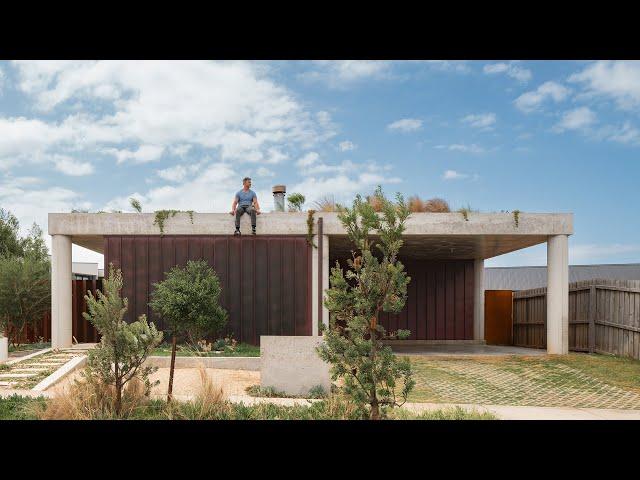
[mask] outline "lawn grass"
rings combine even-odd
[[[609,405],[625,391],[640,394],[640,360],[596,354],[571,353],[563,356],[452,357],[448,358],[417,356],[410,357],[416,382],[416,386],[409,396],[409,402],[460,403],[482,403],[513,405],[567,406],[594,406],[598,408],[637,408],[638,402],[621,407],[613,407]]]
[[[229,347],[225,347],[224,351],[219,353],[211,352],[202,352],[201,355],[197,355],[194,351],[182,345],[178,345],[176,356],[184,356],[223,357],[260,357],[260,347],[244,343],[239,343],[232,349]],[[163,343],[153,351],[151,355],[156,356],[171,356],[171,344]]]
[[[8,350],[10,353],[13,352],[28,351],[45,349],[51,347],[51,342],[35,342],[37,343],[20,344],[16,346],[13,345],[9,345]]]

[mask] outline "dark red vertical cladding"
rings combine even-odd
[[[254,306],[256,314],[254,317],[255,323],[255,335],[258,340],[261,335],[269,335],[269,296],[268,257],[268,240],[264,238],[257,238],[255,241],[255,248],[254,252],[255,258],[254,266],[255,270],[255,287]]]
[[[436,340],[442,340],[446,338],[445,325],[446,311],[445,313],[446,289],[445,264],[444,262],[437,262],[435,265],[435,285],[436,307]]]
[[[282,290],[282,317],[283,335],[295,335],[295,287],[294,269],[295,257],[295,245],[293,239],[284,239],[282,246],[282,276],[281,280]]]
[[[473,339],[473,261],[462,260],[458,261],[432,261],[411,259],[403,261],[407,274],[411,277],[406,305],[399,315],[382,315],[383,326],[392,332],[396,328],[408,328],[411,332],[410,339],[425,340],[454,340]]]
[[[282,322],[282,265],[281,261],[282,255],[282,242],[273,239],[269,239],[268,258],[269,293],[269,335],[283,335]]]
[[[128,322],[134,320],[136,310],[135,281],[136,266],[135,261],[135,250],[134,237],[128,236],[130,237],[122,237],[121,246],[121,257],[120,261],[122,270],[123,282],[122,296],[128,300],[128,309],[125,315],[125,318]]]
[[[148,237],[139,237],[135,239],[135,319],[139,318],[143,314],[148,316],[148,308],[149,282],[148,247]]]
[[[241,308],[241,317],[240,322],[243,342],[255,344],[258,343],[254,335],[254,307],[253,303],[255,294],[255,276],[254,241],[245,241],[241,243],[241,269],[240,286]]]
[[[465,321],[465,339],[470,340],[474,338],[473,326],[474,304],[474,263],[469,261],[464,264],[465,271],[464,275],[465,289],[464,295],[465,301],[465,311],[464,315]]]
[[[243,341],[242,334],[242,330],[240,324],[242,316],[241,293],[241,260],[240,256],[241,252],[240,245],[241,240],[237,238],[230,238],[228,245],[228,283],[227,287],[228,293],[228,313],[229,311],[228,331],[233,332],[235,336],[239,341]]]
[[[233,333],[235,338],[244,342],[257,344],[261,334],[311,335],[311,299],[310,295],[311,267],[311,253],[304,237],[282,237],[270,236],[240,237],[199,235],[193,236],[105,236],[105,264],[112,262],[123,271],[124,283],[123,294],[129,298],[131,316],[127,316],[128,321],[142,313],[147,313],[160,329],[164,327],[162,320],[154,316],[148,304],[154,284],[164,279],[164,274],[176,265],[184,266],[188,260],[203,259],[216,270],[222,289],[221,302],[230,315],[225,333]]]

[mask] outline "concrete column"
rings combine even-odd
[[[319,317],[318,310],[318,268],[319,248],[312,248],[312,286],[311,290],[312,310],[312,336],[317,336],[318,334]],[[313,236],[313,243],[317,246],[319,245],[318,240],[318,236],[317,234]]]
[[[484,307],[485,303],[484,288],[484,259],[476,259],[474,262],[474,321],[473,336],[474,340],[485,340],[484,333],[484,328],[485,324],[484,317]]]
[[[568,354],[568,310],[569,306],[568,297],[568,235],[563,235],[548,236],[547,248],[547,353],[552,354]]]
[[[52,304],[51,315],[51,322],[52,348],[63,348],[72,346],[72,247],[71,237],[66,235],[52,235],[51,276],[51,300]]]
[[[322,281],[323,289],[323,299],[324,297],[324,290],[329,289],[329,285],[330,267],[333,265],[330,265],[329,250],[329,235],[323,235],[322,263],[323,271],[323,277]],[[329,328],[329,312],[327,308],[323,304],[322,317],[322,321],[325,326]]]

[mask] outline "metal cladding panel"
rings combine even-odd
[[[411,279],[407,291],[407,300],[402,311],[398,314],[381,313],[379,319],[389,334],[401,328],[410,330],[409,340],[473,340],[474,288],[474,260],[456,260],[446,261],[407,259],[399,258]],[[347,268],[346,262],[341,262],[342,268]]]
[[[311,335],[311,248],[308,244],[305,236],[271,236],[265,235],[236,237],[225,235],[148,235],[132,236],[105,236],[105,265],[112,263],[122,269],[124,281],[123,293],[129,300],[129,308],[126,319],[131,322],[135,316],[145,313],[163,330],[164,324],[148,305],[154,284],[164,279],[164,274],[176,265],[184,266],[188,260],[203,259],[216,270],[222,289],[220,301],[230,316],[224,334],[231,334],[239,341],[258,345],[260,335]]]

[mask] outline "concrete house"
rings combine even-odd
[[[217,272],[223,288],[222,302],[229,313],[228,330],[240,341],[258,344],[261,335],[318,336],[320,323],[328,324],[329,316],[322,303],[323,292],[329,285],[329,268],[350,255],[351,245],[336,213],[315,212],[312,239],[308,236],[307,213],[270,212],[258,216],[257,235],[233,236],[233,218],[224,213],[181,213],[166,220],[162,235],[152,213],[49,213],[48,231],[52,238],[52,346],[65,347],[72,344],[71,302],[72,268],[71,245],[76,244],[105,255],[105,268],[111,263],[123,269],[124,294],[129,300],[129,319],[145,313],[162,328],[162,322],[154,316],[148,305],[152,284],[164,279],[164,272],[191,259],[205,259]],[[389,332],[401,328],[412,330],[408,342],[421,343],[464,342],[484,342],[484,259],[547,242],[547,282],[549,288],[547,314],[548,336],[547,349],[549,353],[563,354],[568,352],[568,235],[573,234],[573,214],[521,213],[517,226],[511,213],[470,213],[466,221],[460,213],[412,213],[406,222],[405,241],[400,257],[411,277],[407,304],[401,314],[382,316],[382,321]],[[242,233],[250,232],[248,216],[243,216]]]

